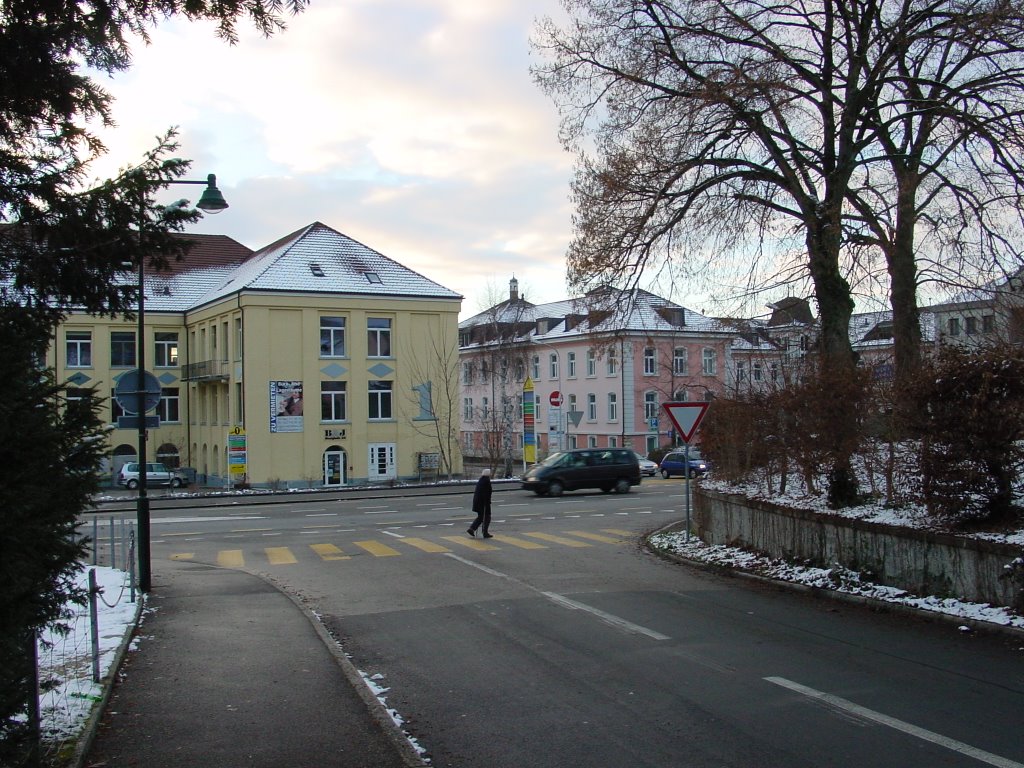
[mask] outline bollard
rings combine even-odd
[[[136,570],[135,539],[134,528],[130,532],[131,541],[129,545],[128,566],[130,590],[130,602],[134,604],[136,601]]]
[[[110,568],[116,568],[116,559],[115,536],[114,519],[112,515],[109,519],[110,537]]]
[[[94,566],[98,565],[98,548],[99,544],[98,537],[98,517],[94,516],[93,519],[93,532],[91,546],[92,544],[92,563]]]

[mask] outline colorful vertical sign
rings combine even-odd
[[[270,381],[270,433],[297,432],[303,432],[303,381]]]
[[[247,440],[245,430],[240,427],[235,427],[228,434],[227,444],[228,446],[228,455],[229,473],[233,479],[239,479],[247,473]]]
[[[536,403],[533,379],[527,376],[523,391],[523,456],[525,464],[536,463],[537,448],[536,431]]]

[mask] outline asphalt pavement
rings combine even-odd
[[[156,572],[133,650],[127,657],[96,727],[89,733],[78,765],[90,768],[279,768],[283,766],[315,766],[345,768],[406,768],[425,765],[352,664],[314,616],[296,600],[263,579],[244,571],[170,560]]]

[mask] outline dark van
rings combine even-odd
[[[528,470],[523,477],[522,487],[539,495],[560,496],[563,491],[590,488],[598,488],[605,492],[627,493],[631,486],[639,485],[641,481],[639,463],[636,455],[632,450],[623,448],[588,448],[555,453]]]

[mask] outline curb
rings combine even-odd
[[[137,599],[135,615],[132,621],[126,626],[108,674],[100,683],[103,691],[101,698],[91,709],[85,726],[80,733],[74,752],[68,764],[72,768],[83,768],[86,757],[90,751],[103,716],[105,712],[114,688],[114,683],[125,661],[133,639],[139,627],[146,600],[145,592],[137,591]]]
[[[643,535],[640,547],[646,552],[664,560],[710,572],[804,594],[819,599],[829,599],[874,610],[921,619],[925,618],[956,627],[966,626],[979,633],[998,635],[1017,641],[1024,641],[1024,629],[977,619],[921,609],[913,606],[878,599],[769,577],[732,567],[687,558],[678,554],[658,549],[650,544],[650,537],[658,534],[671,532],[685,527],[683,523],[675,522]]]

